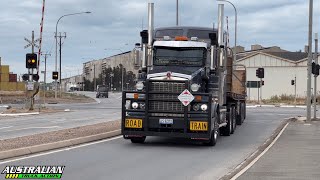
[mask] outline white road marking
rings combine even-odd
[[[39,115],[39,112],[34,112],[36,113],[24,113],[10,114],[0,114],[0,116],[21,116],[34,115]]]
[[[289,124],[288,122],[281,131],[269,146],[258,156],[249,164],[243,169],[233,177],[229,180],[235,180],[239,177],[255,164],[267,151],[268,153],[268,151],[276,142],[282,134]]]
[[[22,130],[33,129],[51,129],[61,127],[59,126],[51,126],[47,127],[28,127],[24,128],[16,129],[5,131],[4,132],[20,131]]]
[[[72,147],[62,149],[58,150],[51,151],[43,153],[35,154],[37,155],[32,155],[25,157],[14,159],[6,161],[4,161],[0,162],[0,165],[3,164],[9,163],[26,159],[35,158],[33,157],[38,157],[42,156],[56,153],[65,151],[69,151],[70,150],[79,148],[84,147],[101,143],[115,140],[123,137],[121,136],[117,136],[115,137],[95,142],[93,142],[85,144],[79,145]],[[112,132],[119,131],[117,130],[113,131],[110,132]]]
[[[14,127],[12,126],[7,126],[9,127],[4,127],[0,128],[1,129],[6,129]]]

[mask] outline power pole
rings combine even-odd
[[[94,91],[98,90],[96,88],[97,85],[96,84],[96,74],[95,63],[94,66]]]
[[[316,109],[317,101],[317,76],[319,76],[315,74],[314,77],[314,101],[313,99],[314,103],[314,120],[316,120],[316,115],[317,107]],[[319,34],[315,33],[315,55],[314,60],[315,58],[315,64],[318,65],[318,35]]]
[[[46,72],[47,62],[47,57],[52,55],[50,53],[46,53],[44,54],[40,54],[43,55],[45,58],[45,64],[44,79],[44,105],[45,107],[46,99],[46,90],[47,86],[46,85],[46,78],[47,70]]]
[[[307,82],[307,121],[310,122],[311,120],[311,77],[312,59],[312,36],[313,18],[313,0],[309,0],[309,25],[308,42],[308,60],[307,67],[308,65]]]
[[[60,58],[59,63],[60,68],[59,71],[59,85],[60,97],[61,99],[62,91],[62,81],[61,83],[62,76],[61,72],[62,66],[62,62],[61,64],[62,60],[61,61],[62,57],[62,38],[66,38],[66,32],[64,32],[64,35],[61,35],[61,32],[59,32],[59,37],[58,35],[59,41],[59,60]]]

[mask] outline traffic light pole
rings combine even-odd
[[[317,76],[319,75],[315,74],[314,77],[314,101],[313,99],[314,105],[314,120],[316,120],[316,116],[317,106],[316,108],[317,102]],[[317,66],[318,63],[318,35],[319,34],[315,33],[315,62]],[[318,72],[318,69],[317,70]]]
[[[307,118],[307,122],[310,122],[311,120],[311,80],[312,76],[311,76],[312,58],[312,35],[313,17],[313,0],[309,0],[309,18],[308,43],[308,60],[307,67],[308,65],[307,80],[307,112],[306,114]]]
[[[33,94],[30,98],[30,106],[29,110],[34,110],[34,99]],[[29,82],[33,82],[33,70],[32,68],[30,72],[30,69],[28,70],[29,72]],[[32,54],[34,54],[34,31],[32,31],[32,46],[31,44],[32,48]],[[30,75],[31,73],[32,75],[31,77]]]
[[[296,93],[297,81],[296,80],[296,76],[295,74],[295,78],[294,83],[295,81],[294,86],[295,86],[294,89],[294,94],[295,92],[294,98],[294,100],[295,108],[297,103],[296,100],[296,96],[297,98]]]
[[[260,92],[260,106],[261,108],[262,96],[262,78],[260,78],[260,85],[261,83]]]

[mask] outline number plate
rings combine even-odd
[[[128,128],[142,128],[142,119],[126,119],[125,122],[125,127]]]
[[[190,130],[195,131],[207,131],[208,129],[208,122],[192,121],[190,121]]]
[[[159,119],[159,124],[173,124],[173,119]]]

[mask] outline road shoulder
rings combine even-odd
[[[83,143],[100,140],[106,138],[115,136],[120,134],[120,120],[116,120],[118,121],[113,121],[91,125],[62,130],[50,132],[21,137],[10,139],[0,140],[0,160],[6,159],[18,156],[26,155],[38,152],[46,151],[54,149],[76,145]]]

